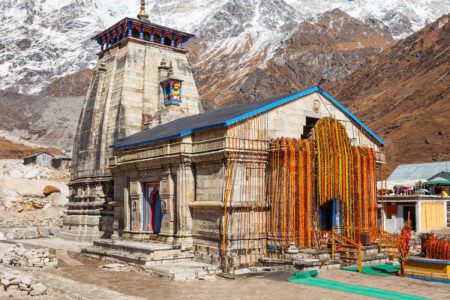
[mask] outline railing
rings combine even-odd
[[[399,236],[394,234],[389,233],[380,229],[379,231],[378,240],[378,249],[379,253],[381,253],[383,249],[387,251],[388,255],[393,258],[399,258],[400,256],[399,248],[400,242]]]
[[[362,272],[362,246],[360,242],[356,242],[345,236],[337,232],[338,228],[334,228],[331,232],[331,248],[332,252],[331,255],[334,260],[336,256],[336,252],[339,252],[340,259],[345,262],[353,263],[357,264],[358,268],[358,272]]]

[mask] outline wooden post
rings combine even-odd
[[[331,235],[332,245],[332,253],[331,253],[333,261],[335,258],[335,232],[333,227],[331,234],[333,235]]]
[[[379,229],[379,235],[378,250],[379,255],[382,251],[382,231],[383,230]]]
[[[361,241],[358,246],[358,272],[361,273],[362,273],[363,269],[362,260],[362,248]]]

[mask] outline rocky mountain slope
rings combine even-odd
[[[450,13],[425,28],[387,49],[381,54],[375,57],[365,66],[338,83],[330,86],[332,94],[344,103],[387,141],[388,162],[391,167],[400,163],[450,160],[450,17]]]
[[[196,33],[199,37],[197,43],[203,44],[199,62],[214,56],[221,60],[223,52],[229,54],[225,58],[235,58],[230,64],[216,64],[218,68],[225,68],[228,75],[244,64],[255,64],[262,68],[271,57],[277,48],[295,32],[295,25],[305,21],[315,23],[323,12],[338,8],[355,18],[365,22],[373,19],[385,25],[394,37],[399,38],[411,33],[450,10],[450,0],[392,0],[388,2],[375,0],[332,0],[326,1],[310,0],[152,0],[148,2],[151,20],[157,23]],[[59,78],[93,66],[98,48],[90,39],[95,33],[113,24],[119,19],[127,15],[133,17],[138,13],[139,0],[1,0],[0,5],[0,26],[3,30],[0,40],[0,88],[26,93],[38,93],[48,84]]]
[[[82,107],[84,97],[66,97],[62,98],[25,95],[13,92],[0,91],[0,130],[15,139],[19,138],[42,145],[56,147],[71,152],[76,127]]]
[[[244,79],[239,88],[238,92],[234,91],[229,99],[221,95],[221,102],[226,105],[231,102],[241,102],[262,99],[310,87],[319,83],[322,78],[335,83],[356,70],[370,58],[378,54],[394,42],[387,28],[375,20],[363,22],[353,18],[340,10],[336,9],[325,13],[319,17],[316,23],[303,22],[296,27],[294,33],[275,50],[273,55],[264,66],[255,67]],[[209,97],[205,93],[202,97]]]

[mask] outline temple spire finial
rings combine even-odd
[[[141,8],[140,12],[137,17],[139,20],[143,21],[147,21],[149,19],[149,15],[146,11],[146,2],[145,0],[141,0]]]

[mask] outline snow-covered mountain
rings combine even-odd
[[[271,0],[149,0],[147,9],[153,22],[195,33],[199,36],[195,42],[201,46],[193,61],[199,64],[225,52],[230,57],[235,57],[236,63],[228,67],[228,76],[243,65],[256,64],[261,67],[274,56],[278,47],[295,32],[298,24],[304,21],[319,22],[321,13],[338,8],[356,18],[363,21],[372,20],[370,24],[385,25],[395,38],[402,38],[450,11],[450,0],[389,0],[385,1],[373,0]],[[94,65],[96,60],[97,45],[89,39],[97,32],[109,26],[125,16],[134,17],[138,11],[140,0],[0,0],[0,89],[11,89],[26,93],[37,93],[49,83],[60,77]],[[247,72],[236,72],[236,77],[228,80],[242,80]],[[212,67],[207,71],[214,72]]]

